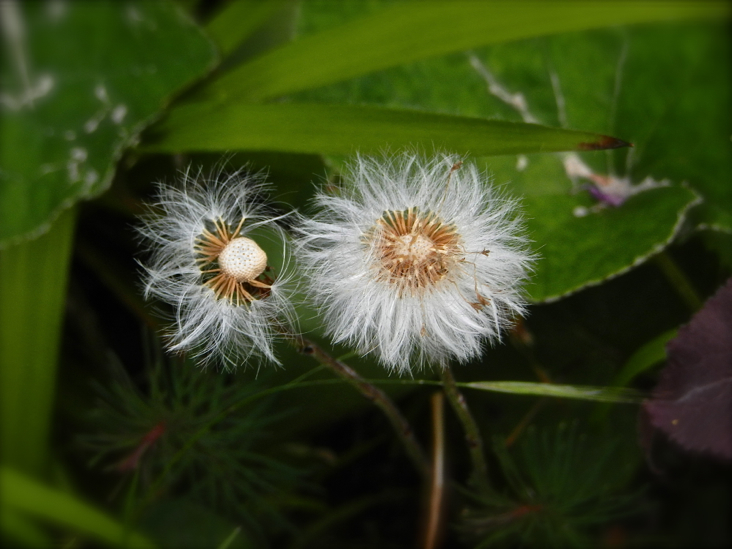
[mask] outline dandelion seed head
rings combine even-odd
[[[209,176],[189,170],[183,174],[181,185],[159,184],[157,202],[143,218],[139,233],[150,249],[150,259],[143,266],[145,295],[171,304],[174,309],[174,321],[166,334],[168,349],[174,352],[192,352],[204,365],[215,359],[226,368],[232,368],[252,358],[278,363],[272,348],[279,327],[295,325],[294,313],[289,299],[286,236],[276,223],[282,216],[275,216],[264,199],[267,189],[262,176],[241,171],[226,175],[220,170]],[[270,228],[282,249],[284,265],[277,274],[268,264],[268,256],[253,231],[264,226]]]
[[[336,192],[320,191],[314,200],[319,211],[313,218],[303,220],[299,227],[298,255],[309,277],[309,295],[322,312],[326,329],[336,342],[351,344],[364,353],[372,353],[390,370],[405,374],[429,364],[444,366],[451,360],[463,362],[480,355],[485,344],[500,341],[501,331],[511,325],[514,317],[526,312],[522,286],[533,261],[516,202],[491,186],[473,164],[463,164],[456,155],[443,154],[429,159],[418,154],[406,153],[390,157],[356,157],[343,174],[344,186]]]

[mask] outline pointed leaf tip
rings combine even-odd
[[[591,142],[583,142],[578,144],[577,149],[581,151],[588,151],[612,149],[627,147],[634,147],[632,143],[610,136],[601,135],[599,140]]]

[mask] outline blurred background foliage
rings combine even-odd
[[[431,527],[424,508],[431,495],[378,410],[296,348],[281,346],[282,369],[246,367],[227,375],[160,352],[161,305],[141,301],[134,224],[156,181],[172,181],[186,165],[213,166],[226,156],[231,168],[267,169],[281,209],[306,211],[316,184],[335,182],[348,155],[409,149],[458,152],[491,174],[494,183],[521,199],[533,245],[541,258],[527,290],[533,303],[530,316],[479,361],[454,370],[459,382],[526,381],[511,394],[463,389],[488,448],[489,487],[475,485],[461,423],[447,410],[443,446],[449,477],[440,542],[445,547],[534,546],[727,546],[730,542],[730,465],[713,457],[683,451],[661,437],[645,457],[637,441],[637,404],[598,403],[563,386],[626,388],[631,395],[650,392],[665,359],[664,346],[732,273],[732,83],[727,2],[408,2],[391,0],[39,1],[3,1],[0,175],[0,527],[4,544],[30,547],[411,547]],[[390,379],[377,364],[335,348],[361,375],[383,387],[407,417],[425,448],[438,428],[429,415],[434,373],[421,371],[414,379]],[[298,310],[302,329],[328,350],[315,311],[302,304]]]

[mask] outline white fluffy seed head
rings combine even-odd
[[[218,260],[219,266],[222,272],[240,282],[248,282],[255,279],[264,272],[267,265],[267,255],[255,241],[246,237],[238,237],[229,242],[219,255]]]
[[[521,288],[533,261],[515,201],[496,191],[474,165],[461,163],[456,155],[441,154],[431,158],[411,153],[378,158],[358,157],[347,167],[339,193],[320,192],[315,199],[320,211],[315,217],[301,222],[298,257],[309,275],[309,294],[322,311],[327,329],[337,343],[350,343],[364,353],[374,353],[387,369],[406,375],[427,364],[443,366],[452,360],[463,362],[480,355],[486,343],[500,340],[502,330],[512,325],[514,316],[526,312]]]
[[[142,219],[139,233],[148,246],[149,258],[143,264],[145,297],[155,297],[173,306],[173,321],[168,329],[167,346],[171,352],[191,352],[203,364],[214,362],[228,369],[241,366],[251,359],[264,359],[278,364],[273,345],[282,325],[295,332],[296,319],[290,299],[289,253],[286,236],[276,221],[283,216],[275,216],[268,208],[262,176],[241,171],[226,174],[220,171],[209,174],[189,169],[176,184],[159,184],[157,202]],[[283,266],[257,280],[267,265],[267,254],[250,238],[252,229],[267,227],[282,246]]]

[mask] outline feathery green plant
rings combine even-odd
[[[474,502],[464,512],[461,523],[463,534],[482,548],[505,544],[512,546],[517,542],[526,546],[570,547],[587,546],[593,538],[587,536],[590,528],[634,512],[637,508],[638,494],[627,494],[622,491],[628,479],[628,470],[618,459],[619,440],[610,440],[582,431],[578,421],[569,424],[562,422],[552,429],[530,427],[515,453],[507,450],[502,439],[494,440],[494,450],[500,464],[500,470],[506,482],[506,492],[491,491],[470,495]]]
[[[99,398],[97,407],[89,415],[95,431],[80,438],[83,446],[93,453],[92,465],[105,464],[106,468],[131,480],[139,478],[138,493],[144,494],[164,474],[160,492],[152,495],[156,498],[162,496],[189,497],[215,510],[222,516],[243,524],[254,533],[262,534],[268,525],[288,526],[281,509],[281,496],[304,486],[306,471],[292,462],[272,441],[276,439],[272,432],[291,412],[274,408],[274,396],[250,399],[263,386],[265,374],[255,383],[238,381],[235,375],[200,369],[190,362],[179,360],[169,361],[157,358],[145,373],[146,387],[139,388],[117,361],[112,362],[113,381],[109,386],[95,385]],[[246,399],[254,400],[249,405],[239,406]],[[170,468],[165,467],[172,460],[175,464]]]

